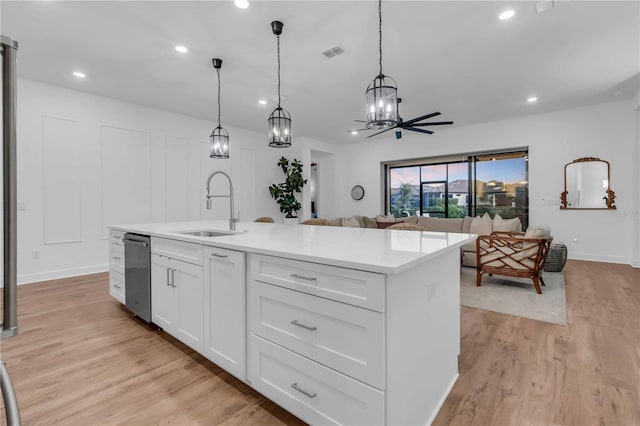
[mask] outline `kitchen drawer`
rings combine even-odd
[[[249,332],[257,335],[380,389],[385,388],[384,353],[384,314],[264,283],[254,281],[249,284],[248,294]]]
[[[248,378],[254,388],[284,408],[308,423],[316,424],[381,425],[385,420],[385,397],[384,393],[341,374],[251,334],[249,342]]]
[[[126,302],[125,295],[125,279],[124,275],[118,272],[111,270],[109,273],[109,289],[110,295],[123,304],[127,303]]]
[[[203,264],[203,246],[200,244],[189,243],[170,239],[151,237],[151,252],[160,255],[202,266]]]
[[[125,232],[124,231],[114,230],[110,230],[109,234],[109,238],[112,244],[116,244],[122,246],[124,245],[123,240]]]
[[[115,244],[116,243],[111,243],[110,246],[109,261],[110,269],[117,272],[121,274],[125,274],[124,246]]]
[[[250,279],[285,287],[311,294],[370,309],[380,312],[384,312],[385,304],[385,276],[381,274],[324,265],[269,256],[251,254],[250,262]]]

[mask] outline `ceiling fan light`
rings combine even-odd
[[[213,131],[210,136],[210,158],[221,159],[229,159],[229,136],[227,131],[220,126],[217,126]]]
[[[280,107],[277,107],[271,114],[268,119],[269,130],[268,141],[270,147],[279,148],[287,148],[291,146],[291,116],[287,111]]]
[[[365,95],[366,109],[366,128],[371,129],[386,129],[398,125],[397,92],[396,82],[390,77],[379,74],[367,88]]]

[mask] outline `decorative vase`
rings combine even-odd
[[[286,216],[283,220],[283,223],[287,225],[295,225],[299,224],[299,218],[286,218]]]

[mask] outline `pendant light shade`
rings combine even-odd
[[[366,128],[379,130],[391,128],[398,124],[398,106],[397,89],[395,81],[390,77],[384,75],[382,71],[382,13],[381,4],[382,0],[378,0],[379,29],[379,73],[368,87],[365,93],[366,115]]]
[[[269,146],[276,148],[286,148],[291,146],[291,116],[286,110],[281,107],[280,80],[280,34],[282,33],[283,23],[279,21],[271,21],[272,32],[276,35],[277,41],[278,84],[278,103],[277,107],[270,115],[268,119],[269,132],[268,137]]]
[[[214,68],[217,72],[218,86],[218,95],[217,99],[218,103],[218,125],[212,132],[210,136],[210,157],[217,159],[229,159],[229,137],[228,133],[220,124],[221,111],[220,98],[220,71],[222,64],[222,60],[218,58],[213,58],[212,61]]]

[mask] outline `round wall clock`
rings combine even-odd
[[[364,192],[365,194],[364,188],[360,185],[355,185],[351,190],[351,197],[355,200],[361,200],[364,196]]]

